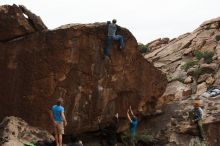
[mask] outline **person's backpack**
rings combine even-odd
[[[190,117],[188,117],[190,121],[190,123],[193,123],[194,118],[195,114],[193,110],[191,110],[188,112],[189,116]]]

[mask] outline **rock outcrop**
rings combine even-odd
[[[25,121],[20,118],[15,117],[11,116],[13,117],[6,117],[0,124],[0,137],[1,137],[0,141],[0,145],[3,146],[22,146],[26,144],[28,144],[27,145],[31,143],[34,144],[41,142],[48,141],[54,141],[54,140],[53,136],[48,133],[47,131],[36,128],[28,125]]]
[[[39,31],[42,31],[47,29],[47,28],[42,21],[41,18],[32,13],[23,6],[19,6],[15,5],[12,6],[8,5],[4,5],[0,7],[0,19],[1,23],[0,24],[0,42],[4,42],[7,41],[20,37]]]
[[[105,45],[107,30],[105,23],[83,24],[65,25],[53,30],[46,30],[45,27],[37,27],[28,21],[22,13],[22,9],[15,6],[0,6],[0,21],[6,23],[0,25],[1,30],[0,35],[1,40],[0,47],[0,84],[1,82],[0,91],[0,119],[10,115],[18,116],[22,118],[32,125],[44,128],[49,129],[50,122],[48,115],[48,111],[55,102],[58,97],[64,98],[65,113],[68,121],[67,133],[75,132],[91,131],[97,129],[97,117],[100,116],[106,121],[118,112],[121,118],[125,117],[127,109],[131,104],[137,114],[139,110],[143,113],[153,112],[158,99],[164,91],[167,83],[165,75],[155,68],[138,53],[137,46],[137,42],[133,35],[125,28],[121,28],[117,31],[124,36],[125,44],[125,50],[122,52],[118,50],[118,43],[114,42],[110,51],[112,62],[103,60],[103,48]]]
[[[219,54],[220,42],[216,40],[216,36],[220,35],[220,17],[205,22],[198,28],[191,33],[187,33],[176,38],[170,41],[168,44],[161,47],[154,46],[155,50],[145,55],[145,58],[154,64],[155,66],[166,74],[169,83],[166,88],[166,91],[160,99],[157,106],[162,108],[163,114],[153,117],[145,123],[148,129],[152,131],[153,135],[163,141],[166,146],[192,145],[198,143],[200,146],[204,144],[195,136],[199,135],[195,133],[196,127],[189,124],[188,113],[192,108],[192,100],[198,96],[203,100],[203,108],[205,112],[205,118],[204,122],[207,141],[204,143],[209,146],[218,146],[220,143],[217,137],[219,137],[219,125],[220,121],[219,114],[220,113],[219,106],[220,96],[205,98],[200,96],[215,85],[220,88],[219,79],[219,75],[220,67],[219,69],[220,58]],[[154,127],[151,125],[159,125],[161,126]]]
[[[169,38],[160,38],[158,39],[157,39],[153,41],[151,41],[151,42],[146,44],[147,48],[148,46],[148,51],[151,52],[155,51],[157,49],[162,48],[160,47],[164,46],[169,43],[170,39],[169,41]]]

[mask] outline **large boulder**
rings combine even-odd
[[[6,117],[0,124],[0,138],[1,136],[0,144],[3,146],[22,146],[26,144],[33,143],[35,143],[47,141],[53,141],[54,139],[54,137],[46,131],[35,127],[29,126],[25,121],[20,118],[15,117],[11,116],[12,117]]]
[[[25,37],[0,44],[0,84],[0,97],[1,101],[0,106],[0,119],[9,115],[15,115],[21,117],[33,125],[39,126],[47,129],[51,123],[48,116],[48,111],[55,102],[58,97],[64,98],[65,113],[68,121],[67,133],[88,131],[97,129],[97,117],[100,116],[107,121],[118,111],[120,118],[126,117],[127,108],[131,105],[137,115],[138,109],[144,108],[146,112],[152,111],[157,100],[164,92],[167,82],[165,75],[154,67],[139,54],[137,47],[137,42],[133,35],[125,28],[119,28],[118,32],[124,36],[125,44],[125,50],[122,52],[118,50],[119,44],[115,41],[110,51],[112,62],[103,59],[103,48],[105,45],[107,30],[106,23],[95,23],[93,24],[78,24],[62,26],[54,30],[47,30],[29,35]],[[8,17],[14,17],[13,13],[8,15]],[[0,29],[9,29],[10,25],[9,26]]]

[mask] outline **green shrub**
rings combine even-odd
[[[143,44],[139,44],[138,47],[140,53],[147,53],[149,51],[148,46]]]
[[[193,78],[194,76],[197,80],[199,77],[199,76],[203,74],[203,71],[199,68],[197,68],[193,73]]]
[[[204,58],[204,62],[208,64],[209,64],[213,61],[212,58],[214,56],[214,52],[204,51],[206,52],[204,52],[197,50],[194,52],[195,57],[199,60],[203,58]]]
[[[202,52],[198,50],[194,51],[194,54],[197,60],[198,59],[199,60],[203,58],[203,52]]]
[[[214,54],[213,52],[209,52],[207,51],[203,53],[203,56],[205,63],[209,64],[213,61],[212,56],[213,58]]]
[[[193,60],[188,62],[186,62],[183,66],[182,64],[181,69],[184,69],[186,72],[189,68],[193,67],[193,66],[198,64],[198,61],[197,60]]]
[[[184,83],[184,78],[182,77],[177,77],[173,78],[169,81],[178,81],[182,83]]]
[[[220,35],[216,35],[216,38],[215,36],[216,41],[219,41],[220,39]]]
[[[153,141],[154,137],[153,139],[153,136],[146,132],[139,134],[137,134],[136,138],[137,142],[139,140],[143,140],[145,142],[149,142]]]

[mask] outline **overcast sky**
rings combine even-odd
[[[33,12],[41,17],[46,25],[51,29],[55,28],[61,25],[72,23],[82,23],[105,22],[114,18],[116,18],[118,22],[116,23],[119,25],[128,28],[133,34],[136,38],[138,42],[146,43],[158,38],[162,37],[166,37],[173,38],[185,33],[190,32],[197,28],[202,22],[220,16],[220,0],[0,0],[0,5],[7,4],[20,4],[24,5]]]

